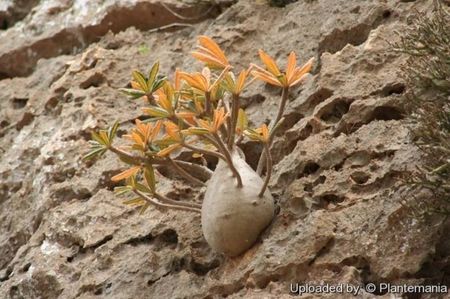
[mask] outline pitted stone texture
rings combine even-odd
[[[367,282],[419,283],[445,277],[448,266],[448,227],[438,215],[430,219],[415,219],[402,203],[403,197],[398,187],[400,175],[420,162],[419,152],[412,146],[401,102],[405,88],[397,73],[406,57],[389,51],[386,40],[395,41],[395,32],[405,29],[407,18],[416,11],[429,13],[432,1],[334,1],[297,1],[282,9],[269,7],[263,2],[239,1],[217,17],[174,32],[145,32],[155,19],[137,20],[143,31],[132,28],[116,33],[108,32],[108,18],[119,15],[137,17],[136,8],[155,9],[159,1],[106,1],[100,6],[93,2],[84,7],[78,1],[43,1],[12,27],[0,34],[0,67],[2,73],[0,83],[0,298],[213,298],[225,296],[232,298],[291,298],[289,283],[321,282],[363,284]],[[119,136],[130,129],[135,118],[141,115],[142,101],[130,101],[116,90],[129,84],[131,70],[146,71],[155,60],[160,60],[162,73],[172,76],[176,67],[190,71],[201,68],[188,54],[195,46],[195,39],[200,33],[215,37],[238,70],[252,62],[258,63],[257,48],[263,48],[283,65],[290,49],[297,52],[300,62],[316,57],[314,69],[303,85],[292,89],[286,111],[286,119],[275,140],[273,151],[275,166],[270,188],[280,207],[279,214],[253,247],[241,256],[229,260],[213,252],[202,237],[199,216],[181,212],[149,210],[140,217],[136,209],[125,206],[112,192],[115,184],[108,179],[125,167],[110,154],[95,162],[81,162],[91,130],[118,121],[122,123]],[[256,81],[244,94],[242,99],[252,126],[258,126],[276,116],[280,91]],[[161,192],[175,199],[201,202],[203,189],[194,188],[162,171],[158,176]],[[172,3],[171,7],[187,16],[200,16],[209,7]],[[243,148],[251,165],[255,167],[261,148],[245,141]],[[119,18],[117,31],[134,24]],[[337,297],[321,294],[310,294],[304,298]],[[371,298],[370,294],[361,292],[357,298]],[[430,194],[417,194],[426,200]],[[174,22],[171,16],[163,21]]]

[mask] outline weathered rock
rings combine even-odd
[[[325,282],[361,285],[368,282],[417,283],[448,282],[449,225],[438,216],[417,220],[402,203],[402,194],[398,188],[400,176],[420,163],[420,154],[411,144],[407,120],[401,104],[405,86],[397,74],[405,56],[388,51],[386,40],[395,41],[395,31],[403,31],[411,14],[429,12],[432,1],[334,1],[298,1],[281,9],[268,7],[265,2],[238,1],[214,19],[195,20],[195,26],[171,32],[154,32],[145,30],[174,22],[185,22],[164,9],[158,1],[75,1],[42,1],[16,18],[11,11],[22,9],[18,1],[6,8],[12,27],[0,32],[0,173],[0,298],[192,298],[290,298],[289,283]],[[122,170],[122,163],[109,155],[95,162],[81,162],[91,130],[118,121],[122,123],[119,136],[131,127],[133,119],[141,114],[141,102],[128,100],[116,90],[128,84],[132,69],[146,70],[153,61],[160,60],[162,72],[171,76],[176,67],[191,70],[200,68],[189,55],[198,34],[206,34],[218,40],[238,70],[257,60],[257,48],[263,48],[279,61],[284,61],[289,51],[294,49],[303,61],[313,56],[318,59],[312,74],[302,86],[292,90],[286,113],[286,120],[275,140],[273,157],[276,164],[270,186],[280,210],[274,221],[250,250],[238,258],[229,259],[212,252],[201,234],[200,217],[182,212],[150,210],[140,217],[135,209],[126,207],[111,193],[114,185],[108,178]],[[279,100],[280,90],[255,82],[242,98],[252,125],[258,125],[274,117]],[[161,192],[175,199],[200,201],[204,190],[191,187],[165,170],[158,175]],[[170,7],[187,17],[202,16],[210,6],[172,3]],[[251,165],[255,166],[260,148],[245,142],[243,148]],[[337,298],[332,294],[308,294],[305,298]],[[360,291],[358,298],[373,298],[371,294]],[[427,200],[430,194],[417,194]]]

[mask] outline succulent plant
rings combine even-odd
[[[229,256],[239,255],[253,245],[260,233],[267,227],[274,217],[274,201],[267,187],[272,173],[272,161],[270,150],[275,132],[281,123],[290,88],[302,82],[312,67],[313,58],[301,67],[297,67],[297,59],[294,51],[289,54],[286,70],[282,72],[272,58],[260,49],[259,54],[265,68],[253,64],[235,75],[227,57],[217,44],[208,37],[200,35],[198,49],[191,54],[206,66],[199,72],[189,73],[176,70],[173,83],[159,73],[159,62],[154,63],[147,75],[136,70],[132,74],[131,88],[121,88],[122,92],[134,99],[143,98],[147,104],[142,110],[149,118],[144,121],[136,119],[134,128],[124,137],[131,143],[123,148],[112,145],[118,129],[117,122],[108,129],[92,133],[91,150],[85,157],[90,158],[101,155],[110,150],[130,167],[110,179],[114,181],[125,180],[125,185],[115,188],[117,194],[132,193],[136,197],[126,200],[125,204],[140,206],[143,213],[151,205],[163,209],[168,208],[197,213],[201,213],[202,227],[205,238],[212,248]],[[246,114],[240,105],[240,94],[255,78],[283,89],[277,118],[268,126],[264,123],[258,128],[249,128]],[[206,185],[206,190],[202,205],[195,203],[171,199],[158,192],[154,168],[161,165],[170,167],[192,184],[201,186]],[[263,144],[264,150],[260,158],[259,171],[255,171],[245,162],[245,158],[238,145],[245,137]],[[213,173],[201,165],[172,158],[182,147],[197,155],[206,155],[218,158],[219,162]],[[200,172],[208,176],[206,182],[192,174]],[[260,176],[266,168],[265,177]]]

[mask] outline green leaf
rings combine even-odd
[[[105,146],[109,146],[111,143],[111,141],[108,136],[107,131],[103,130],[100,130],[98,135],[101,139],[102,141],[103,139],[103,143]]]
[[[151,195],[152,191],[153,190],[151,190],[146,186],[140,183],[136,183],[135,187],[136,189],[137,190],[144,193],[150,193]]]
[[[174,144],[178,144],[180,142],[176,140],[171,138],[166,138],[159,140],[155,140],[153,143],[157,146],[161,148],[162,147],[166,147]]]
[[[157,90],[163,86],[167,78],[165,77],[161,77],[163,78],[158,78],[154,83],[152,86],[152,90],[153,92]]]
[[[144,75],[138,71],[134,71],[133,70],[132,75],[134,79],[141,87],[144,92],[148,92],[149,90],[149,86],[147,85],[147,81]]]
[[[150,203],[146,202],[142,207],[140,210],[139,214],[141,215],[147,210],[150,205]]]
[[[96,148],[92,150],[85,155],[84,155],[82,159],[84,160],[88,160],[94,158],[94,157],[103,155],[106,151],[106,149],[104,148]]]
[[[159,61],[155,62],[151,69],[149,73],[149,77],[147,82],[147,86],[152,86],[153,88],[154,82],[159,71]],[[152,91],[156,91],[153,89],[152,87]]]
[[[240,134],[246,130],[248,126],[248,119],[246,114],[244,110],[242,109],[243,108],[239,109],[236,128],[239,132]]]
[[[96,132],[92,132],[91,135],[92,139],[97,142],[101,145],[106,145],[106,143],[104,139]]]
[[[210,133],[207,129],[198,127],[191,127],[187,129],[180,131],[184,134],[189,135],[201,135]]]
[[[122,203],[126,205],[138,206],[145,205],[146,201],[143,199],[139,197],[135,198],[123,201]]]
[[[156,181],[153,166],[150,164],[144,168],[144,178],[147,184],[153,193],[155,192],[156,186]]]
[[[137,165],[138,163],[136,162],[139,162],[135,160],[126,156],[119,154],[118,155],[119,159],[127,164],[132,165]]]
[[[244,132],[244,134],[252,140],[257,141],[262,141],[262,137],[259,133],[252,129],[246,129]]]
[[[118,196],[119,196],[126,193],[131,191],[131,188],[128,186],[119,186],[114,188],[114,194]]]
[[[162,118],[169,117],[170,115],[167,111],[159,107],[151,106],[152,107],[147,107],[142,109],[144,113],[145,113],[151,116],[156,117]]]
[[[136,179],[135,175],[132,175],[126,179],[126,184],[132,188],[134,188],[132,189],[136,188]]]
[[[135,89],[127,88],[120,88],[119,91],[120,91],[128,96],[132,97],[134,99],[140,98],[141,97],[147,94],[144,91]]]
[[[108,130],[108,138],[110,139],[111,143],[114,138],[118,129],[120,124],[118,123],[120,122],[116,121],[115,122]]]

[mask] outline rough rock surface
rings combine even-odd
[[[214,298],[225,296],[232,298],[290,298],[289,283],[321,282],[363,284],[370,282],[411,283],[449,283],[449,225],[438,216],[428,219],[416,219],[402,203],[402,196],[397,188],[400,176],[420,162],[420,155],[412,145],[401,103],[405,87],[397,73],[405,57],[389,51],[387,41],[396,41],[395,31],[402,31],[415,13],[430,13],[432,1],[353,1],[301,0],[282,8],[271,8],[263,1],[215,1],[216,6],[171,1],[167,4],[188,20],[173,15],[157,1],[81,1],[17,1],[0,3],[0,93],[0,298]],[[256,245],[240,257],[229,259],[212,252],[202,237],[199,216],[171,211],[164,213],[151,209],[141,216],[114,197],[109,177],[123,169],[118,160],[109,155],[94,163],[83,163],[79,157],[86,151],[90,131],[119,119],[122,133],[131,127],[132,120],[139,115],[139,103],[128,100],[116,90],[127,85],[132,69],[146,70],[153,61],[160,60],[163,73],[171,73],[178,67],[190,70],[199,66],[187,55],[199,34],[209,35],[218,41],[238,68],[257,61],[257,49],[262,47],[281,62],[292,49],[304,60],[312,56],[317,58],[312,76],[291,94],[285,123],[274,143],[275,168],[270,188],[278,203],[280,212]],[[255,83],[245,94],[244,102],[252,124],[258,124],[275,116],[280,91]],[[203,191],[191,187],[167,173],[159,177],[162,192],[173,198],[190,198],[199,202]],[[190,27],[173,30],[148,30],[176,22],[196,23]],[[243,148],[253,166],[257,162],[252,158],[261,149],[247,142]],[[309,294],[306,298],[338,296],[327,294]],[[371,294],[360,291],[358,298],[372,298]],[[389,294],[376,293],[382,298],[391,298]]]

